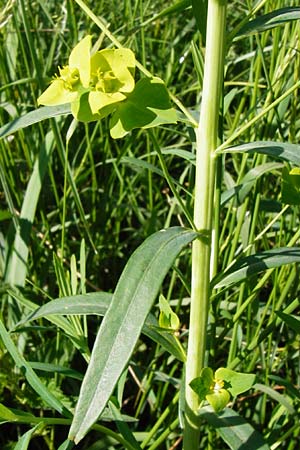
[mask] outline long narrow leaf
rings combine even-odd
[[[237,36],[247,35],[268,30],[278,26],[283,25],[291,21],[298,20],[300,19],[300,7],[286,7],[271,12],[265,15],[260,16],[249,22],[241,28]]]
[[[236,152],[243,153],[255,153],[264,154],[272,157],[277,159],[300,165],[300,145],[285,143],[269,141],[258,141],[256,142],[252,142],[245,144],[229,147],[223,150],[222,153],[232,153]]]
[[[0,128],[0,139],[4,138],[9,135],[10,135],[19,130],[27,127],[47,119],[62,115],[67,115],[71,113],[70,106],[68,103],[68,105],[50,106],[42,107],[28,113],[12,121],[5,125]]]
[[[216,288],[224,287],[240,281],[250,276],[271,268],[275,268],[286,264],[299,263],[300,261],[300,248],[296,247],[281,247],[283,248],[274,249],[262,252],[241,258],[232,265],[228,271],[216,277],[212,281],[212,286]]]
[[[26,318],[19,323],[18,326],[22,325],[28,321],[35,320],[42,317],[52,318],[57,315],[97,315],[104,316],[108,308],[113,296],[114,295],[106,292],[96,292],[87,294],[67,297],[55,299],[45,304],[38,308]],[[185,354],[180,344],[174,335],[164,330],[159,329],[159,325],[157,320],[154,315],[150,313],[147,317],[141,332],[160,345],[176,358],[183,362],[185,361]]]
[[[291,402],[289,399],[270,387],[271,386],[267,386],[260,383],[256,383],[253,387],[255,389],[265,393],[266,394],[281,405],[285,407],[286,411],[290,414],[295,414],[295,410]]]
[[[192,241],[197,236],[195,232],[178,227],[174,227],[156,233],[148,238],[133,254],[129,260],[120,278],[111,303],[102,323],[96,339],[87,371],[83,381],[72,425],[69,434],[69,438],[77,443],[82,439],[101,414],[122,372],[126,366],[142,329],[145,320],[157,295],[164,277],[182,248]]]

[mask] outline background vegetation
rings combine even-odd
[[[145,238],[158,230],[175,225],[189,226],[164,172],[165,166],[188,211],[192,214],[194,173],[194,128],[184,121],[153,130],[163,155],[163,167],[147,131],[135,130],[121,140],[111,140],[107,122],[74,125],[70,116],[62,115],[7,135],[0,142],[0,227],[1,318],[16,347],[52,394],[68,408],[74,408],[91,348],[101,320],[98,316],[76,316],[21,323],[33,309],[55,298],[98,291],[112,292],[130,255]],[[299,311],[299,266],[288,264],[259,274],[229,288],[212,290],[208,350],[212,368],[227,366],[239,371],[256,373],[259,387],[234,401],[233,408],[263,435],[271,449],[299,449],[299,386],[300,382],[299,323],[294,317]],[[1,5],[0,18],[0,122],[2,126],[38,107],[36,101],[59,66],[66,64],[71,49],[88,33],[104,47],[112,43],[74,1],[11,0]],[[280,247],[297,246],[299,230],[299,199],[286,201],[282,194],[282,172],[291,166],[262,154],[229,153],[220,157],[218,191],[221,197],[219,237],[219,256],[216,266],[220,273],[239,256]],[[201,101],[204,48],[189,1],[166,2],[139,0],[85,2],[121,43],[135,52],[137,59],[153,74],[164,80],[179,111],[181,102],[197,122]],[[300,28],[297,20],[266,31],[237,39],[236,33],[256,6],[255,17],[286,6],[296,6],[297,2],[277,0],[254,2],[229,2],[222,133],[225,141],[294,85],[300,77]],[[184,365],[147,337],[142,336],[131,359],[130,366],[118,386],[116,398],[122,402],[122,413],[139,418],[128,425],[143,449],[181,449],[181,431],[178,421],[178,394]],[[0,410],[2,419],[0,445],[2,449],[11,449],[34,424],[41,423],[28,438],[32,449],[57,449],[67,437],[70,420],[51,409],[29,385],[24,372],[12,357],[10,345],[3,330],[0,345],[0,403],[10,410]],[[299,87],[242,133],[234,143],[269,141],[300,143]],[[190,252],[188,248],[174,264],[161,290],[180,318],[179,340],[186,346],[190,295]],[[109,429],[127,435],[112,422],[101,422],[106,428],[94,428],[77,448],[86,449],[117,449],[125,446],[109,434]],[[203,421],[200,448],[228,448],[214,428]],[[22,237],[18,257],[12,257],[13,242],[18,235]],[[34,165],[42,151],[44,164]],[[157,303],[152,312],[158,317]]]

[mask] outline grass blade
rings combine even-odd
[[[28,184],[23,202],[20,216],[18,229],[16,231],[13,247],[6,264],[5,281],[14,286],[24,286],[27,270],[28,248],[32,224],[34,219],[37,205],[43,181],[48,165],[49,158],[53,147],[53,135],[50,131],[46,136],[44,145],[42,145],[39,155],[35,162],[33,171]]]
[[[76,444],[82,439],[101,414],[116,384],[130,357],[141,331],[143,324],[158,293],[161,284],[167,272],[181,249],[196,237],[197,233],[178,227],[174,227],[156,233],[148,238],[133,254],[129,260],[120,278],[110,306],[105,316],[95,342],[90,361],[81,389],[78,402],[69,435],[69,439],[74,440]]]

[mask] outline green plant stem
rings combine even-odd
[[[190,388],[189,383],[195,378],[199,376],[205,363],[206,341],[210,289],[210,275],[211,241],[213,209],[215,182],[215,152],[218,142],[218,131],[220,104],[222,90],[224,65],[226,7],[226,0],[209,0],[208,5],[207,34],[202,101],[199,125],[197,132],[196,170],[194,210],[194,222],[197,229],[203,237],[193,242],[192,255],[192,280],[191,303],[188,347],[186,368],[185,411],[184,450],[194,450],[198,448],[199,436],[199,420],[197,416],[197,410],[199,406],[199,399],[196,393]]]

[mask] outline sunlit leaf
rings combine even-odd
[[[229,402],[230,400],[230,394],[227,389],[222,388],[221,389],[213,391],[214,392],[209,393],[206,395],[206,399],[210,404],[213,408],[215,412],[219,412],[223,410]]]
[[[180,250],[197,236],[195,232],[178,227],[174,227],[156,233],[148,238],[133,254],[129,260],[120,278],[111,303],[104,318],[94,344],[90,362],[82,384],[79,397],[70,431],[69,438],[77,443],[81,440],[96,421],[106,405],[121,374],[128,362],[132,352],[141,332],[144,322],[157,295],[162,282],[166,274]]]
[[[110,124],[111,134],[112,138],[121,138],[130,131],[135,128],[147,128],[167,123],[175,123],[177,119],[176,112],[171,106],[168,92],[163,82],[158,78],[148,79],[150,78],[143,78],[137,83],[133,92],[129,94],[126,100],[118,105],[116,112],[112,116]]]
[[[253,385],[255,381],[255,374],[242,373],[231,370],[226,368],[218,368],[215,373],[215,378],[222,379],[225,383],[224,387],[228,390],[233,397],[234,397],[250,389]]]
[[[159,321],[159,326],[163,328],[171,329],[176,331],[180,326],[180,321],[176,313],[174,313],[168,302],[163,295],[159,295],[159,306],[160,310]]]

